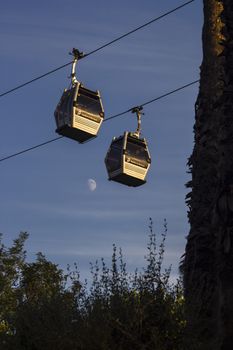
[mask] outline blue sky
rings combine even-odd
[[[113,136],[119,136],[126,130],[135,130],[136,120],[131,113],[103,124],[98,138],[84,145],[65,138],[46,146],[0,163],[1,182],[0,231],[6,244],[10,244],[20,231],[28,231],[30,235],[27,245],[29,260],[38,251],[45,253],[48,258],[64,267],[77,261],[83,278],[88,276],[89,262],[101,257],[110,259],[113,243],[122,248],[129,268],[142,267],[146,250],[148,218],[152,217],[157,233],[161,232],[164,218],[169,222],[165,263],[173,265],[173,275],[177,274],[177,265],[185,247],[185,237],[188,233],[187,210],[185,203],[186,190],[184,184],[189,180],[186,163],[193,147],[194,105],[198,90],[198,84],[145,107],[142,123],[143,136],[147,138],[152,161],[146,184],[138,188],[130,188],[107,180],[104,158]],[[10,0],[0,3],[1,80],[0,93],[70,61],[68,53],[74,47],[87,53],[184,2],[171,0],[161,1],[147,0],[143,2],[120,0],[113,2],[105,0],[87,2],[70,0],[65,1],[57,0],[49,1]],[[197,0],[192,4],[136,33],[80,61],[77,68],[77,77],[88,88],[101,91],[106,117],[119,113],[199,78],[199,69],[202,53],[201,45],[202,5],[201,0]],[[63,89],[69,85],[70,66],[54,74],[1,98],[0,158],[56,137],[53,113]],[[89,178],[95,179],[98,187],[93,193],[88,189],[87,182]]]

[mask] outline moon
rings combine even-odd
[[[93,179],[88,179],[87,183],[88,187],[91,192],[95,191],[97,186],[96,181]]]

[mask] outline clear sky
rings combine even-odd
[[[130,113],[103,124],[98,138],[84,145],[65,138],[46,146],[0,163],[0,230],[3,234],[4,243],[10,244],[20,231],[29,231],[30,237],[26,246],[31,260],[36,252],[41,251],[50,259],[63,267],[77,261],[82,278],[87,277],[89,262],[101,257],[108,259],[111,255],[113,243],[122,248],[129,268],[142,267],[146,250],[148,218],[152,217],[157,233],[161,232],[164,218],[168,220],[168,231],[165,264],[173,264],[173,274],[176,275],[179,258],[183,253],[189,229],[185,201],[187,190],[184,185],[189,179],[186,164],[193,147],[194,105],[198,90],[198,84],[145,107],[142,123],[143,136],[147,138],[152,161],[146,185],[136,188],[130,188],[107,180],[104,159],[112,137],[121,135],[125,130],[134,131],[136,127],[136,118]],[[70,61],[68,53],[74,47],[86,53],[185,2],[180,0],[155,1],[151,0],[86,1],[68,0],[35,1],[29,0],[0,1],[1,82],[0,93]],[[199,68],[201,60],[202,1],[197,1],[130,36],[80,61],[77,68],[77,77],[88,88],[101,91],[106,117],[122,112],[199,78]],[[54,74],[1,98],[0,158],[56,137],[53,113],[63,89],[69,85],[70,66]],[[91,178],[97,182],[97,189],[91,192],[86,182]]]

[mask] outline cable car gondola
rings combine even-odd
[[[93,91],[86,88],[76,79],[75,72],[76,65],[79,57],[80,59],[84,55],[74,48],[72,52],[74,58],[72,66],[71,83],[71,88],[65,89],[57,106],[54,114],[57,127],[56,132],[59,134],[75,140],[82,143],[92,138],[96,137],[104,118],[104,111],[99,91]]]
[[[138,126],[137,131],[133,133],[128,131],[124,132],[124,134],[117,138],[113,138],[109,149],[105,158],[105,162],[109,178],[109,179],[129,186],[136,187],[142,185],[146,182],[146,176],[150,166],[151,160],[148,148],[146,139],[140,137],[141,115],[142,107],[136,107],[132,109],[132,112],[137,113],[138,122]]]

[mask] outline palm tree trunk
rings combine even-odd
[[[204,0],[203,53],[203,61],[201,67],[201,75],[200,88],[195,107],[195,123],[194,127],[195,143],[193,152],[188,162],[193,179],[186,185],[192,189],[187,196],[187,201],[189,208],[190,231],[187,240],[184,264],[184,283],[187,308],[188,328],[191,333],[193,349],[220,350],[232,349],[233,339],[233,0]]]

